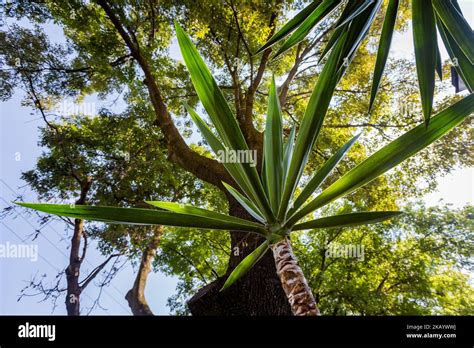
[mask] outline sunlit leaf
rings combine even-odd
[[[318,78],[315,88],[314,88],[304,115],[299,130],[294,147],[293,154],[285,183],[283,194],[278,216],[281,220],[286,216],[288,205],[299,180],[312,148],[321,128],[326,113],[337,82],[335,77],[340,65],[340,54],[344,44],[344,34],[332,51],[321,73]]]
[[[212,132],[207,125],[195,111],[186,104],[185,106],[191,117],[205,139],[216,154],[223,153],[227,150],[221,142]],[[251,187],[251,185],[240,163],[230,163],[224,162],[223,164],[228,172],[246,195],[250,199],[258,204],[258,199],[255,194]]]
[[[236,190],[231,186],[223,182],[224,187],[228,190],[231,195],[236,199],[249,214],[257,220],[263,223],[265,223],[266,222],[264,217],[262,213],[255,204],[242,195]]]
[[[300,194],[295,201],[292,208],[289,212],[290,215],[305,203],[308,198],[317,190],[327,177],[337,165],[341,161],[352,146],[356,142],[360,135],[357,135],[337,150],[333,156],[322,166],[310,180],[306,185]]]
[[[273,59],[275,59],[282,54],[306,38],[306,37],[316,25],[320,22],[333,11],[336,9],[341,2],[340,0],[324,0],[303,22],[294,32],[290,37],[280,48],[274,56]]]
[[[433,99],[435,83],[435,74],[437,47],[437,38],[434,11],[430,0],[412,0],[412,13],[413,33],[415,53],[416,65],[423,113],[426,125],[428,125],[432,110]]]
[[[376,212],[365,212],[344,214],[321,218],[295,225],[292,229],[293,231],[309,229],[328,228],[336,228],[353,226],[362,225],[380,222],[400,215],[403,212],[395,211],[380,211]]]
[[[344,25],[352,20],[363,12],[372,4],[373,4],[374,0],[361,0],[357,1],[349,1],[346,7],[348,11],[344,11],[341,15],[337,23],[336,24],[336,28],[342,27]]]
[[[447,133],[462,122],[474,112],[474,94],[471,94],[442,111],[431,119],[430,123],[427,127],[423,124],[414,128],[382,148],[339,179],[313,200],[292,216],[287,223],[287,226],[291,226],[306,215],[340,197],[347,194],[368,183],[397,165],[409,157],[417,153]]]
[[[232,150],[244,150],[248,151],[249,149],[238,123],[216,82],[199,53],[187,35],[177,22],[175,22],[176,32],[180,49],[189,72],[194,86],[199,98],[210,118],[225,146]],[[269,218],[273,216],[259,176],[255,167],[248,163],[242,163],[241,166],[252,191],[252,197],[258,201],[258,204]]]
[[[369,105],[369,113],[370,113],[378,91],[380,84],[381,79],[383,74],[390,49],[394,28],[397,16],[398,9],[399,5],[399,0],[390,0],[387,8],[380,38],[375,67],[374,69],[373,80]]]
[[[268,186],[268,197],[273,211],[276,215],[280,203],[283,174],[283,150],[282,127],[282,118],[280,105],[274,78],[273,77],[269,92],[268,110],[264,138],[264,146],[265,172],[261,175],[265,175],[265,179]]]
[[[240,263],[231,273],[224,284],[220,291],[224,290],[234,283],[248,272],[265,254],[269,248],[269,242],[265,241],[257,248],[253,252],[243,259]]]
[[[474,34],[471,27],[464,17],[458,10],[456,5],[450,0],[432,0],[433,5],[439,17],[447,29],[471,64],[474,64]]]
[[[158,208],[171,211],[182,214],[201,216],[202,217],[215,219],[220,221],[245,225],[251,228],[263,228],[263,226],[253,222],[236,217],[223,214],[205,209],[173,202],[153,201],[145,201],[149,204]]]
[[[225,221],[219,219],[194,215],[160,211],[153,209],[110,207],[61,204],[25,203],[17,203],[18,205],[51,214],[70,217],[79,219],[97,221],[114,224],[163,225],[181,227],[191,227],[209,229],[250,231],[264,234],[265,230],[257,225],[253,226],[247,223],[240,223]]]
[[[319,5],[322,2],[318,0],[312,2],[290,20],[276,33],[254,54],[260,53],[285,37],[299,26]]]
[[[284,146],[284,150],[283,167],[284,172],[283,183],[285,182],[290,164],[293,153],[295,139],[296,131],[296,127],[293,126],[288,137],[287,141]]]

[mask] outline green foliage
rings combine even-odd
[[[282,39],[294,30],[303,23],[314,10],[320,5],[321,1],[314,1],[310,3],[310,4],[297,14],[290,20],[276,33],[255,53],[257,54],[265,50],[270,47],[277,42]]]
[[[268,112],[264,137],[264,167],[262,176],[266,177],[261,181],[265,184],[266,190],[266,194],[270,203],[272,211],[276,214],[278,211],[284,182],[283,157],[283,143],[282,124],[281,109],[274,79],[272,79],[268,104]],[[293,155],[288,150],[287,156]]]
[[[228,266],[227,261],[230,256],[231,251],[229,234],[225,234],[220,231],[210,230],[187,229],[178,231],[168,229],[163,235],[155,262],[155,269],[158,269],[168,275],[174,277],[178,276],[180,281],[175,293],[168,301],[171,309],[179,314],[188,314],[186,302],[190,295],[195,293],[201,287],[207,285],[220,275],[225,273]]]
[[[267,240],[259,246],[251,253],[242,260],[239,264],[232,272],[227,279],[222,288],[221,291],[226,289],[248,272],[264,255],[268,251],[270,242]]]
[[[428,208],[420,204],[404,208],[405,214],[398,219],[385,223],[346,229],[318,230],[299,234],[297,239],[292,239],[293,246],[310,285],[325,315],[473,315],[474,288],[466,271],[472,270],[473,262],[471,254],[474,249],[472,234],[473,230],[473,206],[467,206],[462,209],[453,209],[448,206]],[[351,246],[363,247],[362,254],[351,257],[343,253],[338,256],[337,252]]]
[[[390,49],[393,34],[399,5],[399,0],[390,0],[386,12],[378,49],[377,56],[376,64],[375,64],[373,80],[369,105],[369,114],[371,110],[380,85],[380,83],[386,64]],[[438,60],[440,59],[438,55]]]
[[[340,148],[336,152],[314,175],[309,181],[301,192],[295,200],[292,209],[290,209],[289,214],[290,216],[305,203],[316,190],[320,187],[331,172],[338,164],[344,157],[349,150],[359,137],[359,134],[346,143]]]
[[[412,12],[413,32],[415,52],[417,70],[422,103],[422,107],[426,125],[428,125],[431,116],[434,93],[435,79],[435,73],[437,49],[437,37],[434,10],[430,0],[412,0]]]
[[[140,110],[120,115],[104,113],[91,117],[75,117],[56,124],[54,129],[47,127],[42,129],[40,145],[47,149],[38,160],[36,168],[22,174],[22,178],[35,189],[43,201],[67,201],[73,203],[78,197],[80,189],[80,181],[89,176],[93,179],[92,189],[87,197],[87,202],[98,205],[141,206],[146,207],[144,200],[168,199],[186,199],[196,204],[207,205],[220,209],[225,208],[222,198],[211,186],[195,180],[193,176],[166,160],[166,150],[160,145],[163,141],[162,136],[144,125],[148,116],[140,114]],[[144,249],[154,232],[154,228],[143,226],[91,224],[87,227],[88,235],[98,241],[100,249],[106,254],[120,252],[130,256],[131,260]]]
[[[249,150],[247,143],[234,115],[233,114],[215,80],[209,71],[203,60],[189,38],[176,21],[175,26],[178,39],[185,62],[189,70],[193,84],[202,103],[216,128],[225,149],[240,150]],[[239,184],[240,186],[261,210],[265,215],[267,219],[271,220],[272,216],[271,209],[264,193],[262,184],[258,177],[257,169],[248,163],[238,163],[234,166],[238,174],[234,174],[232,170],[229,172]]]
[[[307,227],[329,227],[347,226],[384,220],[394,216],[394,212],[338,216],[308,222],[299,226],[295,224],[311,212],[348,193],[364,185],[424,148],[448,132],[474,112],[474,95],[468,96],[438,114],[428,127],[418,126],[380,150],[337,181],[312,201],[287,219],[288,206],[307,160],[307,154],[314,144],[320,129],[334,88],[341,76],[336,68],[341,65],[340,54],[348,46],[353,51],[358,44],[358,37],[353,44],[350,39],[355,36],[351,29],[346,32],[349,41],[339,41],[325,66],[327,76],[318,82],[314,90],[330,88],[329,94],[320,94],[314,91],[309,105],[312,110],[312,104],[319,114],[306,113],[300,129],[294,149],[288,177],[283,187],[283,195],[279,204],[274,198],[275,205],[272,209],[267,206],[272,197],[267,196],[263,190],[262,182],[255,169],[252,172],[250,164],[240,166],[239,176],[234,178],[242,189],[252,187],[246,198],[265,210],[265,224],[244,223],[230,217],[222,217],[215,213],[202,209],[181,207],[168,204],[160,204],[160,208],[173,211],[169,213],[134,209],[80,206],[23,203],[19,205],[58,215],[113,223],[138,224],[182,226],[215,229],[230,229],[261,233],[268,240],[242,261],[240,265],[233,270],[223,288],[230,286],[254,265],[267,249],[267,243],[276,243],[290,233],[293,228],[300,229]],[[212,76],[184,31],[176,24],[178,40],[197,92],[204,97],[204,106],[209,112],[223,141],[223,147],[235,151],[249,149],[239,127]],[[273,82],[273,95],[270,99],[270,116],[266,121],[272,124],[266,128],[271,132],[266,135],[267,139],[281,138],[281,113],[275,93],[275,87]],[[273,172],[279,171],[277,178],[283,178],[283,145],[281,141],[266,140],[266,146],[279,146],[279,166],[272,162]],[[267,162],[276,158],[263,158]],[[309,141],[304,137],[312,134]],[[269,190],[274,189],[278,182],[273,187],[269,185]],[[273,156],[274,151],[265,153]],[[274,220],[278,212],[278,221]]]
[[[435,70],[439,70],[439,51],[437,41],[436,27],[452,36],[454,40],[450,42],[444,38],[445,46],[452,46],[462,54],[470,63],[457,67],[466,80],[470,87],[474,82],[469,79],[474,59],[474,49],[472,44],[474,37],[472,30],[460,10],[459,6],[455,0],[412,0],[412,20],[416,62],[423,112],[426,124],[428,126],[432,110],[435,81]],[[329,50],[337,46],[337,42],[352,40],[345,37],[344,33],[348,28],[357,27],[355,31],[356,42],[360,42],[368,33],[368,29],[373,23],[382,4],[382,0],[349,1],[346,5],[335,25],[336,29],[329,41],[322,55],[324,57]],[[292,30],[296,31],[280,48],[279,54],[295,45],[307,36],[317,21],[313,23],[310,19],[317,16],[331,1],[315,1],[306,8],[287,24],[258,51],[261,51],[281,40]],[[378,60],[375,67],[370,109],[376,94],[384,68],[390,45],[398,7],[398,1],[390,1],[388,5],[386,21],[380,38]],[[346,59],[353,57],[358,44],[347,53],[341,56]],[[435,21],[438,15],[439,20]],[[314,7],[314,3],[319,5]],[[302,21],[302,17],[307,19]]]
[[[324,0],[317,6],[299,26],[293,33],[278,50],[272,58],[275,59],[289,49],[303,40],[314,27],[333,11],[334,11],[341,2],[338,0]],[[283,28],[268,41],[271,42],[272,38],[275,43],[280,35],[283,37],[285,28]],[[315,1],[311,4],[301,12],[304,12],[311,8],[314,3],[318,3]],[[259,50],[260,52],[263,47]]]
[[[428,127],[420,125],[390,143],[350,171],[323,192],[299,211],[289,218],[288,224],[290,225],[316,209],[321,207],[342,196],[351,192],[369,182],[427,146],[456,126],[473,113],[474,109],[474,95],[471,94],[455,104],[444,110],[434,117]]]

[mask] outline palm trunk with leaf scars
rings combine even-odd
[[[298,264],[296,257],[293,252],[290,241],[286,238],[272,246],[273,253],[278,276],[279,276],[284,291],[288,299],[293,314],[299,316],[316,316],[320,315],[315,299],[304,275],[302,270]]]

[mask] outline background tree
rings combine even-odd
[[[401,218],[382,225],[373,225],[350,229],[319,230],[301,234],[295,244],[295,248],[305,273],[310,275],[309,282],[326,315],[430,315],[445,314],[458,315],[472,313],[474,288],[469,283],[468,272],[472,271],[472,259],[470,255],[474,249],[472,242],[472,205],[461,209],[453,209],[447,206],[428,208],[420,203],[404,209],[406,213]],[[334,254],[345,246],[364,246],[363,254],[358,257],[338,257]]]
[[[89,202],[96,204],[118,204],[124,206],[144,205],[144,199],[165,198],[171,200],[184,199],[199,200],[206,196],[206,187],[198,183],[190,176],[167,162],[161,149],[154,145],[160,142],[159,134],[152,136],[139,126],[140,120],[134,112],[134,117],[128,114],[122,115],[99,114],[93,118],[77,116],[44,129],[41,144],[49,150],[39,158],[37,168],[24,174],[23,179],[31,185],[44,200],[69,200],[82,190],[75,177],[86,176],[89,180]],[[71,250],[77,255],[82,237],[98,239],[100,248],[106,256],[126,255],[131,259],[141,258],[136,281],[131,290],[126,296],[134,314],[151,314],[144,296],[144,289],[149,269],[163,232],[162,227],[154,228],[90,225],[87,234],[83,231],[83,221],[79,220],[81,228],[80,233],[75,229]],[[75,314],[79,314],[79,301],[80,293],[85,286],[79,286],[79,268],[83,258],[76,256],[78,265],[73,274],[78,287],[74,294]],[[86,277],[83,283],[88,285],[94,277]],[[204,194],[196,198],[198,192]],[[83,247],[88,247],[85,239]],[[68,284],[68,289],[76,289]],[[198,191],[196,185],[201,186]]]

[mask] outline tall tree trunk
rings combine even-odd
[[[187,304],[194,315],[291,315],[291,310],[276,272],[274,259],[271,253],[267,253],[251,271],[242,279],[224,292],[219,292],[226,278],[239,262],[252,251],[263,240],[253,235],[248,235],[235,231],[231,231],[231,254],[227,274],[201,289]],[[222,182],[233,183],[232,179],[221,163],[199,154],[189,148],[177,129],[163,100],[161,91],[154,76],[152,67],[144,56],[137,41],[133,39],[129,29],[125,26],[108,1],[104,0],[96,0],[105,12],[130,51],[131,54],[140,66],[145,76],[144,82],[147,87],[152,105],[155,111],[156,123],[160,128],[166,140],[169,153],[169,160],[177,164],[200,179],[216,186],[225,192]],[[254,128],[252,121],[252,109],[255,95],[264,75],[264,71],[271,52],[267,50],[262,56],[255,78],[246,94],[245,103],[245,117],[238,117],[239,122],[251,147],[259,150],[258,157],[260,162],[262,154],[261,149],[264,138]],[[233,198],[229,198],[230,215],[249,219],[248,215]],[[277,17],[277,12],[272,12],[270,17],[271,37],[275,28],[274,23]],[[234,248],[238,248],[238,253],[234,253]]]
[[[81,257],[79,256],[79,252],[81,241],[83,234],[83,229],[84,221],[79,219],[74,219],[74,232],[71,241],[70,261],[68,266],[65,271],[67,283],[67,295],[65,301],[66,308],[68,316],[76,316],[80,315],[80,297],[81,291],[79,283],[80,268],[81,262]]]
[[[145,289],[148,276],[151,270],[151,265],[154,259],[159,246],[163,230],[162,225],[155,229],[153,238],[144,251],[136,278],[132,288],[127,293],[125,297],[131,309],[133,314],[138,316],[141,315],[150,316],[154,315],[147,303],[145,296]]]
[[[240,262],[244,258],[258,246],[264,239],[254,234],[231,231],[231,256],[226,274],[199,290],[188,302],[188,307],[193,315],[244,316],[258,315],[281,316],[293,315],[289,303],[276,272],[275,262],[272,253],[268,252],[243,278],[224,291],[219,291],[230,273]],[[233,199],[229,197],[230,215],[247,219],[251,219],[245,210]]]
[[[289,240],[286,238],[272,246],[273,256],[275,261],[277,273],[281,281],[282,286],[294,315],[303,316],[313,316],[320,315],[320,313],[311,290],[302,271],[297,262],[296,256],[294,254]]]
[[[65,270],[67,285],[67,293],[65,303],[68,316],[76,316],[80,315],[80,297],[82,289],[79,283],[80,269],[85,253],[85,248],[81,257],[80,252],[81,241],[84,235],[84,221],[79,219],[74,219],[74,232],[71,241],[70,257],[69,264]],[[81,190],[80,197],[76,202],[76,204],[85,204],[87,194],[92,184],[92,177],[87,177],[85,181],[81,185]]]

